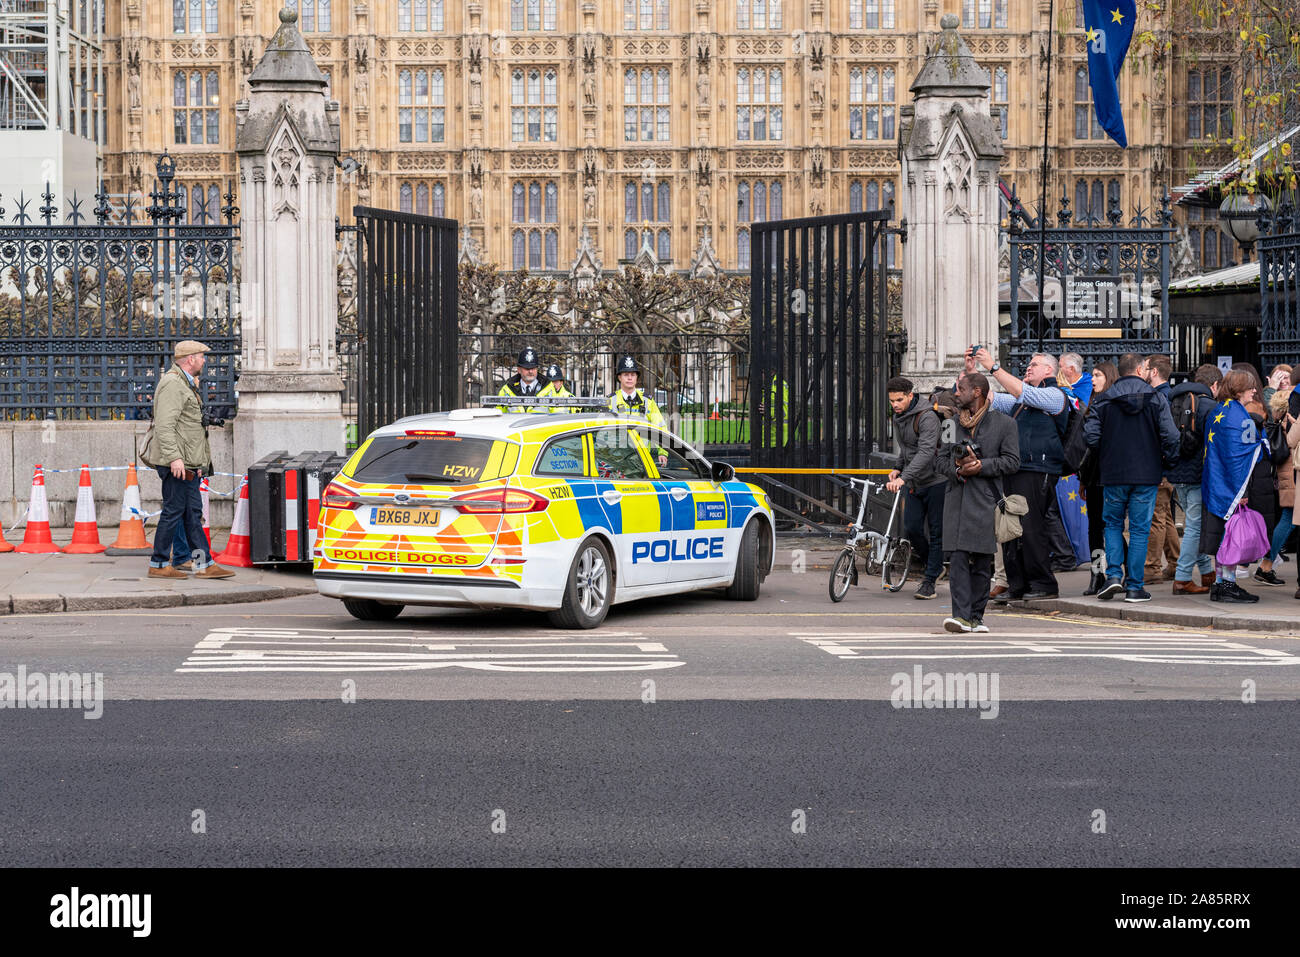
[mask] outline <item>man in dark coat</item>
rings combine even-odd
[[[912,382],[904,377],[894,377],[887,382],[886,391],[894,416],[894,430],[898,445],[898,468],[891,472],[887,486],[888,491],[895,492],[907,487],[903,502],[904,526],[907,537],[925,564],[924,576],[914,597],[924,600],[936,598],[935,584],[942,570],[943,557],[942,538],[942,514],[946,481],[934,468],[939,445],[940,429],[939,418],[928,401],[923,401],[915,395]]]
[[[957,411],[954,441],[941,449],[936,468],[948,481],[943,512],[943,548],[949,555],[949,579],[953,613],[943,622],[946,630],[954,633],[989,632],[982,619],[988,599],[996,545],[994,512],[1003,492],[1002,477],[1015,474],[1020,466],[1019,433],[1015,421],[992,408],[988,380],[982,373],[966,373],[958,380],[956,396]]]

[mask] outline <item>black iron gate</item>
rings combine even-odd
[[[889,235],[889,210],[754,223],[751,269],[751,309],[750,444],[752,465],[762,467],[863,468],[883,433],[884,381],[888,375],[884,338],[886,281],[882,238]],[[784,479],[771,483],[786,494],[775,496],[775,504],[834,521],[843,519],[847,500],[825,479]]]
[[[358,438],[363,439],[371,431],[404,416],[455,408],[459,402],[457,367],[458,288],[457,277],[457,221],[359,206],[354,208],[358,236],[357,349],[352,372],[357,376]]]
[[[1035,353],[1079,352],[1088,368],[1102,360],[1114,361],[1125,352],[1172,354],[1168,292],[1173,231],[1169,194],[1163,196],[1157,225],[1140,208],[1125,227],[1117,196],[1112,198],[1104,224],[1091,215],[1076,220],[1065,195],[1061,196],[1057,227],[1048,227],[1041,236],[1037,223],[1031,223],[1013,191],[1010,206],[1010,332],[1005,361],[1014,374],[1021,375]],[[1027,307],[1022,300],[1022,284],[1026,281],[1033,284],[1035,302]],[[1042,265],[1046,297],[1037,290]],[[1040,258],[1040,244],[1045,240],[1045,256]]]
[[[157,376],[171,364],[175,343],[185,339],[199,339],[211,348],[202,377],[207,405],[214,417],[227,418],[235,413],[234,389],[241,346],[235,256],[238,211],[228,187],[221,208],[215,185],[206,193],[196,186],[192,204],[185,186],[175,183],[175,162],[165,153],[156,164],[156,181],[146,208],[130,195],[116,207],[105,193],[98,194],[91,223],[75,194],[61,223],[56,197],[46,188],[37,221],[28,213],[34,198],[6,196],[3,201],[14,206],[11,223],[0,226],[0,413],[7,419],[149,419]]]
[[[1259,258],[1261,270],[1261,364],[1266,373],[1279,363],[1300,365],[1300,227],[1293,204],[1288,199],[1279,205],[1276,215],[1264,217],[1259,242]]]

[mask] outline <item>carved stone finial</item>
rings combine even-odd
[[[960,26],[960,19],[956,14],[948,13],[943,16],[940,22],[941,28],[946,31],[955,30]]]
[[[296,10],[285,6],[279,12],[279,21],[284,24],[295,23],[298,18],[298,14]]]

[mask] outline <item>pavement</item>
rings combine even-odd
[[[23,554],[14,553],[0,554],[0,615],[126,609],[154,609],[180,606],[254,602],[317,593],[306,566],[299,571],[273,571],[260,568],[236,569],[234,578],[211,581],[190,578],[173,581],[147,578],[149,556],[72,555],[63,553]]]
[[[69,555],[61,553],[32,555],[0,554],[0,614],[24,614],[256,602],[316,593],[306,566],[276,569],[236,569],[236,577],[221,581],[166,581],[147,579],[148,556]],[[1153,601],[1133,605],[1117,599],[1105,602],[1082,594],[1090,582],[1087,569],[1058,575],[1061,598],[1007,605],[1008,612],[1021,610],[1171,625],[1215,631],[1300,635],[1300,603],[1294,599],[1296,570],[1293,562],[1277,567],[1287,585],[1273,588],[1242,579],[1247,590],[1260,595],[1259,604],[1229,605],[1209,602],[1208,596],[1173,596],[1171,582],[1149,586]],[[828,572],[843,544],[824,537],[782,535],[779,540],[775,571]],[[916,604],[916,610],[947,611],[947,583],[939,582],[937,600],[931,605]],[[919,579],[913,574],[900,594],[911,595]]]

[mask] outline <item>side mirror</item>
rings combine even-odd
[[[719,462],[713,462],[710,467],[711,478],[714,483],[719,484],[731,481],[735,478],[735,472],[733,467],[727,463]]]

